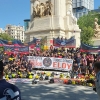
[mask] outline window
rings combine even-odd
[[[73,8],[76,8],[77,7],[77,3],[73,3]]]
[[[76,19],[77,17],[77,12],[75,15]]]
[[[12,29],[12,31],[13,31],[13,30]]]
[[[83,15],[87,14],[85,13],[87,12],[83,12]]]
[[[79,13],[79,17],[83,16],[81,15],[83,14]]]
[[[81,2],[77,2],[77,7],[81,7]]]

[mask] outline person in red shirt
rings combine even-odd
[[[82,65],[87,66],[87,62],[86,55],[84,55],[83,54],[82,59],[81,61]]]
[[[93,54],[90,54],[89,57],[89,63],[93,63],[94,62],[94,58]]]

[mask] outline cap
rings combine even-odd
[[[3,62],[1,60],[0,63],[0,72],[3,72],[4,68],[3,66]]]

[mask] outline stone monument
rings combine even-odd
[[[27,42],[32,41],[33,37],[39,38],[39,39],[43,37],[47,36],[47,45],[49,46],[53,44],[49,42],[52,40],[54,39],[52,38],[57,38],[58,36],[61,37],[66,37],[68,39],[72,37],[73,36],[75,36],[76,42],[76,47],[79,47],[80,45],[80,34],[81,30],[80,30],[78,25],[77,24],[77,19],[73,16],[72,7],[72,0],[39,0],[41,1],[37,0],[33,0],[29,1],[31,2],[31,13],[29,27],[27,31],[25,33],[26,37],[25,41]]]
[[[95,31],[94,35],[96,38],[100,38],[100,25],[98,25],[98,18],[95,18],[95,23],[94,24],[95,26],[94,31]]]
[[[95,46],[100,45],[100,25],[98,23],[98,18],[95,18],[94,23],[94,35],[93,39],[94,43]]]

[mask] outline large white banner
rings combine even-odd
[[[36,68],[46,69],[50,69],[59,70],[68,71],[72,70],[73,60],[71,59],[61,58],[47,57],[42,57],[32,56],[28,56],[28,61],[30,61],[33,67]]]

